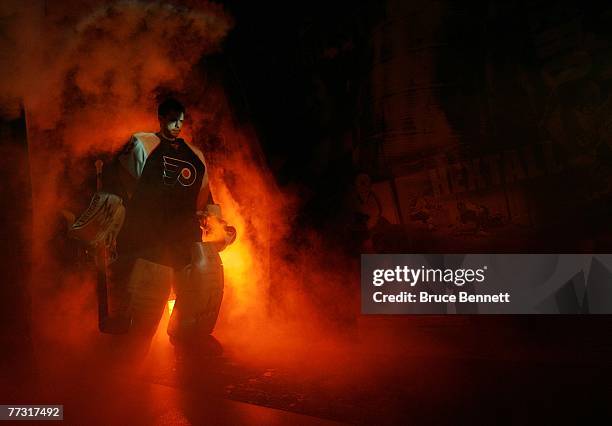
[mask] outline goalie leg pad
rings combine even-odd
[[[191,264],[184,268],[177,276],[175,292],[177,297],[168,328],[168,334],[176,340],[187,340],[212,333],[216,324],[223,296],[224,279],[221,258],[212,243],[203,243],[194,243],[191,250]]]
[[[140,258],[135,261],[128,283],[129,303],[129,312],[132,322],[131,331],[139,334],[143,334],[152,336],[156,330],[169,297],[173,275],[173,268],[155,263]]]

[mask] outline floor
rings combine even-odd
[[[144,357],[124,358],[116,348],[125,348],[125,342],[110,336],[96,335],[88,346],[62,346],[51,343],[36,349],[37,365],[20,379],[2,386],[2,403],[62,403],[65,407],[65,424],[88,425],[130,424],[137,425],[263,424],[267,425],[384,424],[584,424],[612,417],[609,402],[612,392],[612,344],[609,339],[612,322],[607,316],[575,317],[515,317],[489,316],[467,317],[363,317],[329,341],[311,341],[299,347],[283,340],[264,354],[233,341],[221,331],[218,336],[224,350],[222,354],[199,354],[190,356],[174,351],[161,327]]]

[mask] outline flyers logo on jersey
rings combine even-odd
[[[170,186],[174,186],[177,181],[183,186],[187,187],[192,185],[196,180],[197,176],[197,172],[194,166],[189,162],[171,157],[163,156],[163,176],[164,184]]]

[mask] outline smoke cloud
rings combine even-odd
[[[222,87],[206,79],[198,65],[202,57],[219,51],[234,22],[221,5],[191,2],[173,3],[128,1],[96,2],[8,1],[0,6],[4,36],[0,42],[0,109],[5,117],[17,116],[23,105],[27,122],[33,201],[34,268],[31,288],[34,329],[41,341],[58,343],[76,350],[96,340],[93,273],[84,266],[59,257],[57,244],[61,237],[61,209],[80,209],[88,200],[74,197],[94,191],[87,187],[94,173],[93,158],[117,151],[135,131],[156,131],[156,98],[167,93],[176,94],[187,105],[188,115],[184,136],[204,148],[210,168],[212,191],[228,222],[238,228],[238,240],[222,253],[226,276],[226,291],[217,334],[246,359],[268,359],[292,352],[294,361],[305,367],[313,360],[306,350],[316,336],[327,335],[326,320],[320,313],[325,300],[342,299],[331,313],[343,318],[354,314],[349,282],[356,281],[342,272],[348,267],[342,258],[325,252],[325,244],[316,238],[301,246],[288,239],[292,219],[299,203],[293,195],[280,192],[267,170],[254,133],[248,126],[236,126]],[[223,142],[218,146],[208,146],[205,139],[212,134]],[[323,257],[329,266],[321,267]]]

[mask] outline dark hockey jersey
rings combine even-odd
[[[202,237],[200,225],[196,215],[199,199],[209,201],[209,191],[207,170],[204,157],[201,151],[181,139],[170,142],[152,133],[136,133],[118,157],[119,167],[123,173],[123,182],[128,194],[126,204],[127,211],[125,223],[118,239],[119,256],[126,258],[143,258],[154,262],[176,267],[183,266],[189,263],[189,255],[190,243],[201,241]]]

